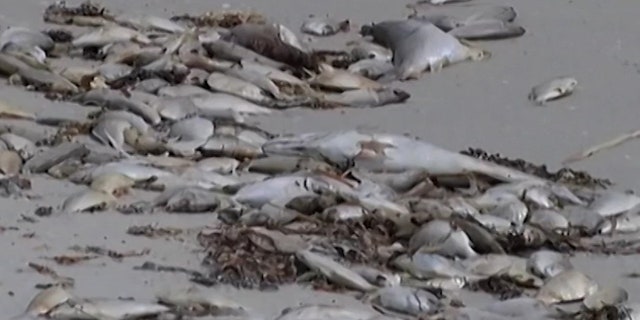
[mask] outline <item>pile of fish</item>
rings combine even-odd
[[[0,137],[1,196],[9,197],[29,196],[29,175],[46,175],[86,186],[58,206],[37,208],[38,217],[114,209],[124,214],[172,213],[214,214],[220,222],[217,228],[202,231],[196,238],[206,252],[202,272],[184,270],[201,286],[228,284],[244,288],[266,289],[294,283],[307,283],[319,290],[359,292],[359,298],[374,309],[362,311],[339,306],[307,305],[286,309],[276,319],[412,319],[426,316],[435,319],[541,319],[549,317],[584,319],[614,316],[637,320],[640,309],[629,301],[625,289],[599,284],[571,265],[568,252],[629,253],[638,251],[638,243],[605,240],[608,234],[640,231],[640,196],[606,189],[608,182],[569,170],[549,174],[546,168],[473,149],[460,153],[403,135],[354,129],[278,136],[248,123],[247,116],[274,114],[287,107],[372,107],[407,101],[409,93],[387,86],[395,80],[417,79],[426,70],[434,72],[456,62],[486,59],[489,54],[465,41],[521,36],[525,30],[513,23],[516,13],[511,7],[493,7],[464,16],[432,15],[385,21],[361,27],[362,38],[348,43],[345,51],[309,49],[287,28],[256,13],[226,12],[166,19],[152,16],[117,15],[89,2],[73,8],[57,2],[46,9],[45,22],[87,28],[77,35],[65,28],[39,32],[15,26],[0,34],[0,72],[12,83],[46,93],[48,97],[101,108],[84,121],[40,116],[0,103],[0,115],[56,130],[54,134],[29,129],[14,120],[3,120]],[[18,319],[181,319],[211,315],[236,315],[262,319],[239,303],[197,288],[159,293],[156,302],[77,297],[63,286],[52,286],[37,295]],[[311,17],[301,26],[302,32],[318,37],[350,31],[350,22]],[[500,300],[481,308],[465,306],[456,296],[468,290],[488,292]],[[60,62],[65,56],[100,62],[94,67],[70,66]],[[153,191],[151,198],[123,201],[141,189]],[[534,88],[537,103],[557,97]],[[160,268],[150,262],[145,269]]]

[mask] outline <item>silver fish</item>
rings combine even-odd
[[[487,51],[466,46],[453,36],[444,32],[433,24],[424,21],[412,20],[391,20],[364,27],[363,34],[371,34],[375,41],[387,46],[393,51],[393,63],[396,68],[395,75],[390,75],[400,80],[417,79],[425,71],[437,72],[447,65],[453,64],[467,60],[477,61],[486,59],[491,56]]]
[[[304,33],[316,36],[329,36],[334,35],[342,31],[344,32],[348,32],[350,28],[350,20],[337,21],[329,18],[321,18],[312,16],[304,21],[301,27],[301,31]]]
[[[542,106],[546,104],[549,101],[555,100],[572,94],[576,88],[578,84],[577,80],[575,78],[567,76],[560,77],[557,77],[544,82],[532,88],[528,98],[536,104]]]

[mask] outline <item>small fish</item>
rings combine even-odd
[[[573,93],[578,84],[577,80],[575,78],[567,76],[560,77],[557,77],[544,82],[532,88],[528,98],[536,104],[541,106],[545,105],[549,101],[555,100],[569,95]]]
[[[327,18],[319,18],[311,16],[310,18],[304,21],[301,27],[301,31],[304,33],[316,36],[329,36],[334,35],[340,32],[348,32],[350,29],[350,20],[337,21]]]
[[[492,40],[512,38],[519,37],[525,34],[526,31],[523,27],[516,24],[499,20],[484,20],[457,27],[449,31],[448,33],[458,38],[468,40]]]
[[[585,275],[581,272],[574,269],[564,271],[549,279],[537,293],[536,298],[546,304],[552,304],[575,301],[583,298],[596,292],[599,286],[590,278]]]

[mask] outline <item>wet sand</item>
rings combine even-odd
[[[519,39],[477,43],[492,53],[490,60],[451,66],[436,74],[427,74],[420,80],[398,85],[413,95],[407,103],[375,109],[322,111],[290,110],[275,116],[256,119],[265,129],[278,133],[345,129],[361,127],[396,133],[408,133],[452,150],[460,150],[472,146],[548,165],[557,170],[562,159],[580,148],[640,127],[640,114],[637,103],[640,99],[640,37],[635,30],[640,30],[640,2],[617,0],[606,1],[586,0],[577,1],[473,0],[477,2],[513,5],[518,13],[518,21],[528,32]],[[132,297],[143,300],[151,299],[155,291],[170,287],[187,287],[191,285],[184,274],[137,271],[132,268],[147,261],[198,269],[202,257],[194,238],[198,228],[216,224],[215,217],[208,215],[176,215],[162,214],[125,216],[114,212],[37,217],[35,222],[25,222],[23,216],[32,217],[37,206],[58,206],[64,198],[80,188],[68,182],[39,177],[32,180],[33,192],[39,199],[1,199],[0,231],[2,259],[0,266],[0,312],[6,317],[20,313],[36,292],[35,285],[52,281],[26,267],[29,262],[50,266],[61,275],[75,278],[75,293],[85,297]],[[402,18],[408,14],[407,1],[370,0],[282,1],[245,0],[233,3],[232,8],[251,7],[296,30],[307,14],[329,14],[336,18],[349,18],[356,26],[385,19]],[[640,145],[636,142],[597,156],[574,167],[614,181],[618,188],[638,189],[640,178]],[[268,318],[278,314],[282,308],[304,302],[331,302],[336,296],[294,287],[268,293],[244,292],[223,288],[217,289],[255,312],[255,316]],[[623,277],[624,273],[640,271],[636,257],[580,256],[574,258],[574,264],[601,284],[622,285],[629,291],[631,301],[640,301],[640,281]],[[42,115],[83,117],[92,109],[68,103],[52,102],[38,94],[0,83],[1,99]],[[176,1],[134,1],[112,0],[104,3],[109,9],[134,11],[167,16],[183,13],[195,13],[221,8],[223,2],[206,0]],[[150,249],[148,256],[126,258],[121,262],[105,257],[70,266],[59,266],[45,257],[72,253],[68,248],[73,245],[96,245],[119,251]],[[532,85],[558,75],[574,75],[580,84],[574,95],[543,107],[534,107],[526,98]],[[0,16],[0,27],[21,26],[44,30],[41,13],[50,2],[8,0]],[[197,228],[192,232],[177,239],[149,239],[126,235],[128,226],[156,224],[160,227]],[[358,36],[353,32],[312,43],[319,47],[337,47]],[[478,305],[487,300],[478,295],[469,295],[463,299],[466,304]],[[358,303],[340,298],[339,303]],[[137,192],[123,202],[138,197]]]

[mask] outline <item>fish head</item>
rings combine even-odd
[[[468,58],[474,61],[480,61],[489,59],[492,55],[488,50],[481,49],[479,48],[475,48],[469,47],[468,50]]]
[[[399,102],[403,102],[409,99],[411,96],[409,93],[403,90],[399,89],[395,89],[394,88],[393,93],[398,101]]]

